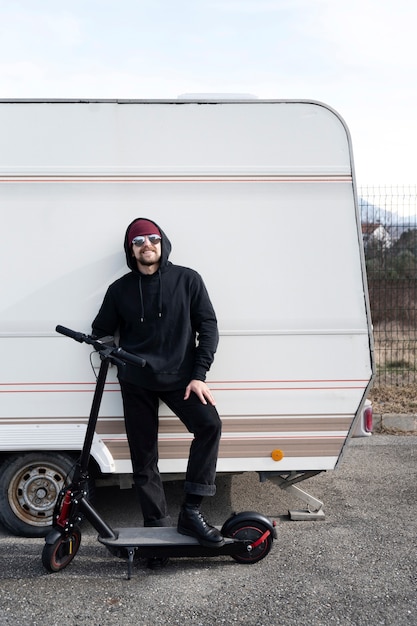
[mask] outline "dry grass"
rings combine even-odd
[[[414,373],[416,369],[416,358],[417,336],[416,328],[410,325],[398,322],[390,322],[380,323],[374,326],[375,357],[378,370],[381,374],[384,372],[398,372],[402,373],[409,372]]]
[[[417,413],[417,329],[409,324],[391,321],[378,323],[374,328],[375,356],[377,371],[377,375],[374,386],[370,394],[370,398],[373,403],[375,413],[391,413],[410,414]]]
[[[416,385],[404,385],[400,386],[386,385],[381,385],[377,384],[371,391],[369,397],[373,405],[374,414],[417,414],[417,389]]]

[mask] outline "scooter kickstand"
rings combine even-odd
[[[128,549],[127,547],[128,555],[128,569],[127,580],[130,580],[131,578],[132,568],[134,555],[135,551],[134,548],[130,547]]]

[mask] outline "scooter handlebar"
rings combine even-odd
[[[115,356],[123,361],[136,365],[143,368],[146,364],[146,360],[140,357],[133,354],[129,353],[122,349],[123,348],[117,347],[114,352]]]
[[[57,325],[55,330],[59,333],[66,336],[71,338],[81,343],[85,341],[87,337],[86,335],[80,332],[75,331],[61,325]]]
[[[132,364],[143,368],[146,364],[146,360],[136,355],[130,353],[117,346],[110,347],[110,346],[103,343],[99,340],[83,333],[76,331],[60,325],[56,325],[56,332],[73,339],[81,343],[86,343],[94,346],[96,350],[103,353],[106,352],[106,356],[111,357],[111,356],[124,362]]]

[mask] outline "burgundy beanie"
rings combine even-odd
[[[155,234],[161,237],[160,231],[156,225],[152,222],[148,220],[144,219],[139,219],[130,226],[128,233],[128,239],[129,245],[131,245],[135,237],[140,236]]]

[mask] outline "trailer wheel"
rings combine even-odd
[[[29,537],[44,537],[50,529],[55,505],[61,489],[69,483],[69,479],[74,468],[75,462],[73,458],[65,454],[39,452],[11,456],[5,460],[0,469],[0,521],[8,531],[15,535]]]
[[[271,549],[273,540],[271,532],[267,527],[253,520],[242,521],[231,527],[228,532],[228,536],[235,539],[243,541],[249,541],[254,545],[260,538],[264,537],[260,543],[247,551],[237,554],[232,555],[233,559],[242,564],[252,564],[257,562],[267,556]]]
[[[52,544],[45,543],[42,554],[42,563],[46,570],[53,573],[64,569],[72,560],[78,551],[81,541],[81,531],[76,527],[74,527],[69,535],[61,536]]]

